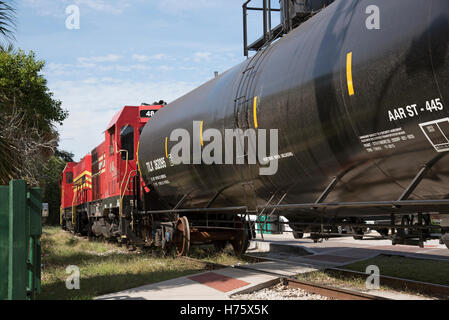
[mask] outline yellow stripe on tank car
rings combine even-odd
[[[254,125],[257,130],[258,127],[258,123],[257,112],[257,108],[258,98],[257,95],[254,99],[253,111],[254,119]]]
[[[354,89],[353,79],[352,70],[352,59],[353,53],[351,52],[350,51],[347,55],[347,81],[349,96],[353,96],[355,94]]]
[[[201,121],[201,146],[204,146],[203,133],[203,129],[204,121]]]
[[[165,153],[167,159],[168,157],[168,137],[166,137],[165,140]]]

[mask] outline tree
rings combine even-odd
[[[53,98],[53,94],[49,91],[46,80],[41,73],[45,63],[36,59],[33,51],[27,54],[21,50],[16,51],[0,51],[0,139],[9,143],[8,153],[15,161],[9,175],[0,171],[0,180],[6,180],[11,178],[27,180],[31,185],[38,185],[41,178],[40,176],[47,160],[53,155],[57,148],[59,135],[54,126],[55,122],[61,124],[67,117],[69,113],[61,108],[61,102]],[[0,168],[11,166],[6,156],[0,156]]]
[[[73,153],[62,150],[56,150],[55,155],[67,163],[68,162],[74,162],[73,157],[74,159],[74,155]]]
[[[0,154],[0,184],[7,184],[10,179],[14,174],[14,156],[13,147],[6,138],[0,135],[0,150],[2,151]],[[14,38],[12,30],[15,25],[15,10],[5,1],[0,1],[0,32],[5,38],[10,39]],[[12,45],[5,46],[1,45],[0,47],[0,51],[11,50],[12,52]]]
[[[53,123],[57,123],[62,124],[69,114],[61,108],[61,101],[54,99],[47,86],[47,80],[43,77],[41,73],[45,65],[45,61],[37,60],[33,51],[27,54],[21,50],[9,52],[7,51],[0,52],[0,107],[10,109],[1,111],[6,112],[12,112],[14,105],[24,116],[25,124],[35,127],[42,132],[48,133],[54,131]]]
[[[1,149],[0,156],[0,185],[7,185],[16,173],[16,169],[14,165],[15,162],[14,157],[13,147],[4,137],[0,136],[0,151]]]
[[[0,39],[6,40],[10,43],[0,42],[0,184],[6,184],[12,179],[23,179],[32,185],[40,185],[43,189],[44,202],[49,203],[49,223],[56,223],[59,217],[60,195],[59,181],[60,175],[67,163],[73,161],[73,154],[58,150],[59,135],[55,128],[54,123],[62,124],[69,114],[61,108],[61,102],[53,98],[53,93],[48,89],[46,80],[41,73],[46,62],[37,60],[33,52],[27,53],[21,50],[15,50],[13,45],[9,41],[14,39],[15,17],[15,9],[11,6],[12,1],[0,1]]]

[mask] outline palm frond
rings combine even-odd
[[[13,1],[9,0],[11,1],[0,1],[0,34],[2,35],[9,40],[13,40],[15,39],[14,35],[14,31],[16,26],[16,13],[15,9],[12,5]]]
[[[4,52],[13,54],[17,52],[16,49],[12,43],[10,43],[4,44],[0,43],[0,52]]]

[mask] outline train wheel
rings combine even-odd
[[[321,238],[321,235],[315,233],[311,233],[310,238],[314,241],[312,242],[316,243],[320,242]]]
[[[222,252],[225,248],[228,243],[228,241],[214,241],[213,244],[215,251],[220,252]]]
[[[294,231],[293,233],[294,239],[303,239],[304,235],[304,233],[299,231]]]
[[[249,246],[249,241],[246,237],[246,239],[235,240],[231,241],[231,245],[232,245],[236,256],[240,256],[244,254]]]
[[[447,234],[444,234],[441,238],[442,243],[445,244],[448,249],[449,249],[449,233],[445,233]]]
[[[178,256],[185,256],[189,253],[190,247],[190,229],[189,225],[188,220],[186,217],[182,217],[178,219],[176,226],[176,232],[174,237],[174,241]]]
[[[230,242],[233,247],[234,251],[237,256],[241,256],[245,253],[249,246],[250,230],[248,224],[249,223],[238,222],[237,224],[236,222],[236,227],[244,230],[240,230],[238,239],[233,240]]]
[[[354,229],[354,233],[358,234],[356,235],[358,236],[353,236],[354,240],[363,240],[363,236],[364,234],[363,229],[359,229],[361,228],[357,229]]]
[[[410,229],[406,227],[411,226],[413,222],[412,221],[409,216],[405,215],[403,215],[401,221],[401,226],[405,227],[404,228],[401,228],[399,232],[398,232],[400,236],[405,237],[409,235],[410,231]]]
[[[389,229],[387,228],[384,228],[376,230],[380,235],[384,237],[388,237],[389,233]]]

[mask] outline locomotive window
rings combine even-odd
[[[110,133],[110,142],[109,151],[110,155],[113,155],[114,153],[114,149],[115,133],[115,126]]]
[[[68,184],[72,184],[73,182],[73,172],[67,172],[66,175],[66,183]]]
[[[120,133],[121,139],[121,148],[128,151],[128,160],[134,160],[134,128],[131,126],[127,125],[123,127],[122,128]],[[126,160],[126,154],[124,151],[121,156],[122,160]]]

